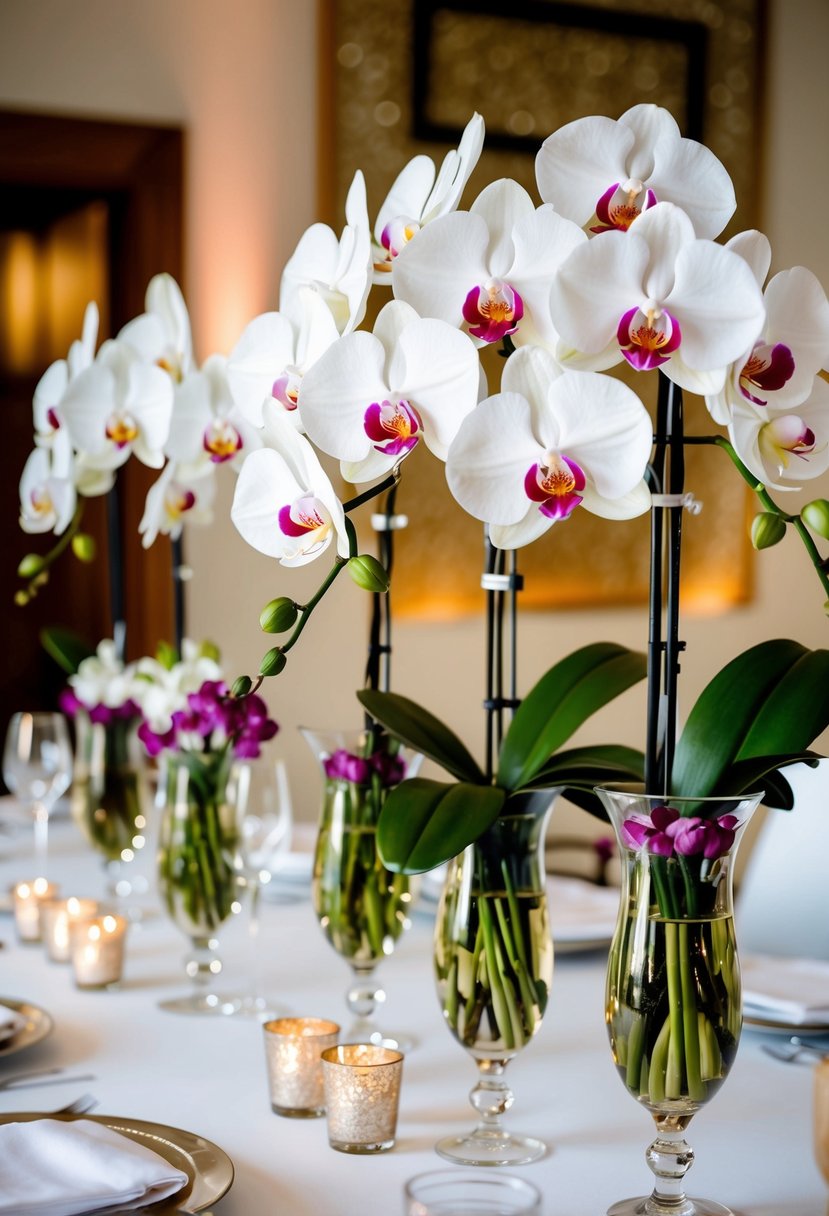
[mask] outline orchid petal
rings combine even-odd
[[[771,246],[767,237],[757,230],[747,230],[737,234],[726,243],[725,247],[743,258],[751,268],[758,286],[762,289],[769,271],[771,263]]]
[[[448,213],[457,207],[467,182],[478,161],[483,145],[485,128],[482,116],[476,112],[467,124],[456,151],[450,151],[442,162],[433,190],[423,206],[421,218],[423,224],[429,223],[439,216]]]
[[[49,435],[55,430],[54,422],[49,415],[58,408],[65,392],[69,381],[68,361],[64,360],[57,360],[50,365],[40,378],[35,389],[33,399],[33,414],[35,431],[42,435]]]
[[[674,288],[664,301],[665,308],[677,317],[682,330],[682,357],[689,367],[703,371],[725,368],[747,350],[762,330],[765,313],[762,297],[749,265],[736,254],[708,240],[694,242],[681,250],[676,260]]]
[[[398,175],[380,209],[374,227],[374,235],[379,245],[385,227],[388,222],[402,216],[420,219],[425,204],[435,181],[435,165],[429,156],[419,155],[411,160]]]
[[[675,120],[667,109],[648,103],[642,103],[631,108],[621,115],[618,121],[619,125],[633,131],[634,140],[626,158],[625,169],[628,176],[646,181],[650,179],[654,169],[654,149],[659,141],[663,140],[667,143],[678,143],[681,138],[680,130]]]
[[[772,399],[775,408],[791,407],[803,401],[811,392],[813,379],[819,370],[829,364],[829,302],[820,282],[807,268],[796,266],[773,277],[765,292],[767,319],[765,331],[770,341],[787,345],[794,356],[795,366],[793,375],[783,386],[775,391]]]
[[[278,312],[269,312],[256,317],[248,324],[228,357],[228,378],[234,399],[242,414],[254,425],[262,425],[262,403],[270,397],[274,381],[294,359],[294,334],[289,320]]]
[[[605,519],[620,521],[635,518],[648,512],[652,505],[651,491],[644,477],[631,491],[612,499],[603,497],[588,483],[581,492],[583,507],[592,514]]]
[[[642,478],[652,447],[652,426],[647,412],[636,394],[620,381],[593,373],[566,372],[550,386],[548,398],[549,410],[554,412],[559,424],[558,447],[588,471],[589,479],[603,498],[616,499],[630,492]]]
[[[620,317],[631,307],[638,304],[643,294],[642,284],[649,257],[649,249],[646,242],[632,233],[611,232],[577,247],[563,264],[551,287],[550,308],[553,322],[563,341],[575,349],[590,354],[602,353],[615,335]]]
[[[407,302],[423,317],[437,317],[456,327],[461,324],[464,299],[472,287],[491,278],[487,262],[489,234],[485,221],[479,216],[464,212],[454,212],[437,219],[422,230],[400,253],[393,263],[392,282],[395,297]]]
[[[535,211],[531,197],[525,189],[512,179],[504,178],[493,182],[482,191],[470,208],[470,214],[480,217],[486,224],[489,234],[487,261],[490,277],[506,278],[515,260],[513,233],[517,225],[531,218]]]
[[[528,501],[524,486],[525,475],[542,450],[532,431],[532,412],[530,404],[524,397],[514,392],[502,392],[484,401],[464,420],[449,451],[446,467],[447,482],[454,497],[468,513],[491,524],[516,524],[526,515]]]
[[[442,321],[434,319],[417,319],[401,332],[391,362],[389,383],[396,393],[410,401],[420,416],[425,444],[439,459],[443,459],[463,420],[477,405],[479,378],[479,362],[475,345],[466,335]]]
[[[648,183],[660,200],[674,202],[690,216],[697,237],[713,239],[724,229],[736,209],[736,197],[731,179],[724,166],[708,148],[696,141],[663,136],[655,143],[653,172],[648,175]],[[634,171],[633,176],[642,176]]]
[[[516,224],[513,234],[514,261],[506,276],[511,285],[518,290],[524,304],[524,315],[514,338],[517,345],[540,339],[552,345],[558,336],[550,315],[550,284],[558,270],[574,249],[587,242],[587,237],[577,225],[557,214],[550,205],[544,205],[526,216]]]
[[[647,242],[649,250],[649,261],[643,285],[646,296],[658,302],[666,299],[674,283],[674,268],[681,249],[695,242],[694,228],[687,214],[671,203],[660,203],[645,211],[631,224],[629,231]]]
[[[594,214],[597,201],[610,184],[626,177],[625,161],[635,141],[635,133],[608,118],[596,116],[576,120],[563,126],[544,141],[536,159],[536,175],[541,199],[554,205],[558,213],[579,225],[586,223]]]
[[[520,548],[533,542],[545,533],[557,521],[535,508],[534,503],[523,519],[512,525],[491,525],[489,529],[489,537],[495,548],[508,550]]]
[[[148,313],[154,314],[160,318],[167,337],[167,343],[181,356],[180,369],[183,374],[187,374],[192,365],[192,342],[189,315],[179,285],[171,275],[163,273],[152,277],[147,289],[145,304]]]
[[[303,377],[300,393],[300,406],[305,427],[315,444],[329,454],[346,461],[359,461],[367,455],[371,444],[365,432],[363,423],[367,406],[388,397],[389,390],[383,378],[386,353],[382,344],[374,335],[359,331],[338,339]]]

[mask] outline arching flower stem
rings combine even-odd
[[[41,577],[55,562],[68,547],[79,530],[83,515],[86,500],[79,498],[73,515],[69,524],[54,547],[44,556],[40,560],[37,574],[30,578],[25,589],[18,593],[31,598],[36,593],[38,588],[45,580]]]

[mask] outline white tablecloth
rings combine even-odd
[[[397,1146],[376,1157],[350,1157],[328,1148],[325,1120],[284,1120],[269,1110],[260,1026],[250,1019],[177,1016],[159,1010],[157,1001],[187,989],[181,968],[186,939],[160,913],[131,932],[124,986],[117,992],[81,992],[74,987],[69,966],[47,962],[43,947],[17,944],[10,915],[0,917],[0,996],[26,999],[47,1009],[55,1019],[54,1033],[37,1046],[0,1060],[0,1074],[55,1065],[96,1076],[94,1082],[0,1092],[0,1113],[54,1108],[89,1089],[99,1100],[98,1113],[156,1121],[194,1131],[218,1143],[236,1163],[236,1183],[214,1210],[220,1216],[394,1216],[403,1211],[402,1186],[414,1174],[444,1166],[432,1147],[436,1138],[471,1126],[475,1118],[466,1096],[475,1079],[475,1065],[444,1028],[431,979],[431,921],[423,913],[379,972],[388,993],[382,1021],[421,1040],[405,1061]],[[603,1018],[604,957],[595,954],[558,958],[548,1014],[536,1039],[508,1068],[516,1097],[509,1126],[542,1137],[551,1147],[547,1159],[521,1169],[545,1194],[545,1216],[601,1216],[612,1201],[651,1189],[643,1152],[652,1136],[651,1120],[627,1095],[611,1062]],[[688,1190],[731,1205],[740,1216],[827,1216],[827,1189],[812,1158],[811,1068],[776,1062],[760,1050],[762,1036],[745,1031],[736,1064],[722,1092],[692,1123],[688,1137],[697,1154]],[[350,971],[325,942],[308,901],[264,906],[257,955],[267,995],[295,1013],[349,1021],[343,998]],[[53,824],[51,876],[62,882],[64,894],[103,894],[103,872],[70,822]],[[243,912],[225,932],[226,988],[245,984],[254,961]],[[28,831],[0,838],[0,889],[34,874]]]

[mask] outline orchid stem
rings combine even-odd
[[[349,513],[365,503],[377,497],[386,491],[396,487],[399,482],[401,474],[399,463],[394,468],[389,476],[375,486],[343,504],[344,512]]]

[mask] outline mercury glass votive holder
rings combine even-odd
[[[17,883],[12,887],[13,905],[16,929],[20,941],[26,943],[35,943],[41,941],[41,905],[43,901],[58,896],[59,887],[42,876],[34,879]]]
[[[263,1023],[265,1049],[271,1105],[273,1111],[281,1116],[303,1118],[319,1117],[325,1113],[325,1106],[321,1056],[322,1052],[336,1044],[340,1033],[340,1025],[330,1020],[306,1017],[284,1017]]]
[[[40,916],[41,934],[49,959],[56,962],[70,962],[70,931],[72,923],[94,916],[98,910],[98,903],[94,899],[73,897],[63,899],[54,897],[42,900],[40,906]]]
[[[105,989],[120,982],[122,974],[127,922],[125,917],[109,914],[105,914],[74,922],[70,930],[70,951],[76,986],[82,989]]]
[[[329,1142],[332,1148],[347,1153],[368,1154],[386,1151],[394,1147],[402,1072],[403,1055],[396,1050],[368,1044],[346,1044],[330,1048],[322,1053],[322,1063]]]

